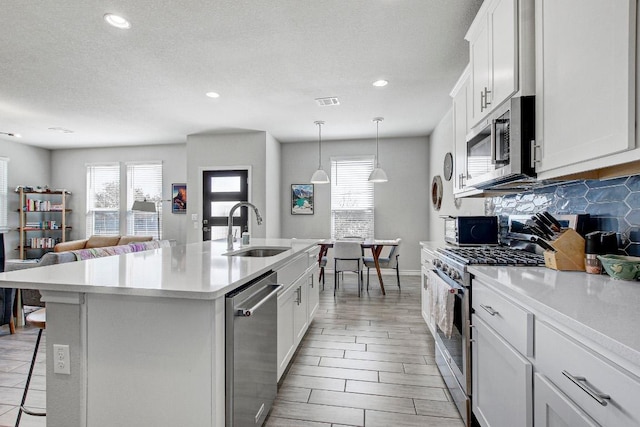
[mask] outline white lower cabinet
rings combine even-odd
[[[317,261],[317,248],[314,253],[306,254],[288,264],[278,271],[278,281],[285,286],[278,294],[277,348],[277,359],[278,365],[277,374],[278,382],[285,371],[316,313],[319,306],[319,290],[315,276],[318,270]],[[286,274],[280,275],[281,271],[285,270]]]
[[[535,427],[596,427],[599,425],[592,419],[547,379],[543,375],[536,373],[534,377],[534,394],[535,410],[534,415]]]
[[[286,368],[295,350],[294,343],[294,300],[297,296],[297,291],[292,285],[278,296],[277,344],[278,380]]]
[[[472,379],[472,401],[473,411],[482,427],[505,427],[520,426],[524,427],[533,425],[533,411],[532,364],[487,324],[475,315],[473,321],[474,326],[473,331],[472,352],[473,356]]]

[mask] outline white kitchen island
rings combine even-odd
[[[5,273],[0,273],[0,286],[40,290],[47,307],[47,425],[51,427],[102,426],[224,426],[225,402],[225,294],[271,270],[276,271],[296,260],[299,265],[301,256],[314,261],[317,240],[277,239],[253,239],[252,246],[285,246],[291,249],[277,255],[263,258],[225,256],[226,242],[205,242]],[[71,375],[54,374],[52,344],[69,345]]]

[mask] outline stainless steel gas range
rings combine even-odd
[[[544,260],[542,255],[508,247],[494,246],[484,247],[450,247],[438,248],[431,260],[431,267],[429,271],[422,271],[429,286],[443,286],[448,288],[448,292],[454,295],[453,312],[453,326],[444,332],[435,321],[433,327],[436,346],[436,362],[453,399],[466,425],[473,426],[473,417],[471,409],[471,380],[471,360],[473,356],[471,352],[471,311],[473,294],[471,277],[467,269],[467,265],[488,265],[533,266],[544,265]]]

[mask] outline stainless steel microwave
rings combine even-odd
[[[511,190],[525,187],[535,182],[535,170],[532,161],[532,149],[535,139],[535,96],[524,96],[511,98],[482,121],[468,134],[466,146],[467,176],[466,185],[480,189]]]

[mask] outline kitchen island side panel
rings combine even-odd
[[[223,298],[215,300],[200,300],[169,298],[148,298],[132,296],[89,294],[87,298],[87,426],[139,425],[169,426],[182,425],[216,426],[224,424],[224,311]]]

